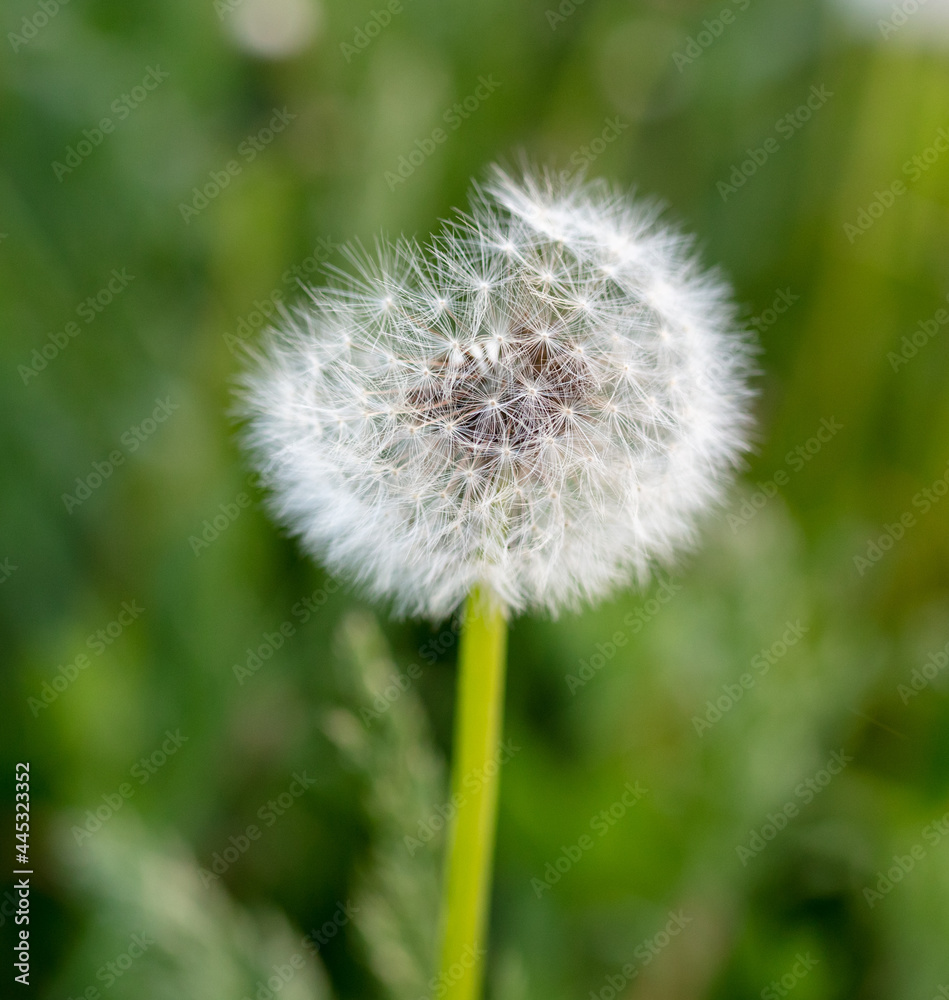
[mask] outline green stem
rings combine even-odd
[[[475,1000],[480,995],[497,810],[503,706],[506,641],[506,622],[502,610],[492,594],[476,588],[468,598],[460,644],[451,789],[456,810],[450,827],[442,902],[441,983],[447,988],[442,1000]]]

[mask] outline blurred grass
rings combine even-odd
[[[308,0],[316,31],[290,30],[279,58],[254,54],[300,4],[246,0],[220,15],[213,4],[69,2],[21,46],[10,39],[41,8],[16,0],[4,8],[5,57],[0,62],[0,436],[4,457],[2,574],[4,761],[32,761],[34,805],[33,979],[41,996],[238,996],[367,885],[377,894],[370,929],[341,924],[318,950],[338,997],[415,996],[388,901],[427,884],[397,834],[432,815],[401,789],[437,772],[450,739],[454,649],[452,632],[384,622],[395,670],[422,667],[401,710],[430,720],[390,753],[392,772],[362,771],[324,730],[327,710],[359,715],[353,677],[373,689],[386,654],[347,654],[362,603],[344,588],[335,589],[268,520],[236,447],[228,410],[236,362],[225,338],[259,331],[261,304],[300,295],[293,269],[316,281],[315,262],[341,264],[339,245],[385,232],[427,235],[493,158],[529,157],[658,196],[733,280],[749,320],[763,317],[781,289],[797,300],[761,333],[760,446],[728,511],[733,517],[782,468],[790,481],[745,524],[714,518],[669,603],[649,613],[657,588],[554,623],[524,618],[512,632],[506,733],[521,750],[504,766],[490,984],[494,997],[757,998],[789,974],[798,998],[928,998],[949,982],[949,839],[926,827],[949,809],[946,671],[910,697],[898,689],[947,641],[949,499],[924,513],[913,497],[945,475],[949,456],[948,344],[942,327],[895,371],[890,355],[946,302],[949,255],[949,158],[939,155],[915,181],[903,167],[949,125],[946,4],[932,0],[885,41],[879,26],[888,4],[753,1],[680,73],[673,60],[727,4],[588,0],[552,26],[545,2],[449,4],[412,0],[349,61],[341,50],[382,6]],[[500,86],[394,191],[385,179],[482,76]],[[717,185],[820,85],[834,95],[725,201]],[[52,169],[155,65],[170,74],[61,183]],[[806,635],[702,736],[693,722],[784,633],[788,620],[806,625]],[[532,886],[631,782],[650,791],[540,897]],[[126,601],[146,609],[46,708],[28,706]],[[199,876],[303,770],[318,778],[208,889]],[[167,932],[155,952],[107,987],[97,974],[150,919]],[[747,865],[735,850],[790,801],[800,813]],[[916,844],[926,857],[872,908],[863,892]],[[82,845],[69,831],[126,783],[135,793]],[[908,510],[916,523],[862,575],[853,560]],[[907,191],[852,241],[843,228],[898,178]],[[234,158],[240,173],[187,224],[180,208]],[[135,277],[90,323],[77,310],[117,269]],[[806,805],[796,789],[840,750],[855,759]],[[70,513],[62,499],[118,448],[124,461]],[[242,684],[233,670],[285,622],[293,634]],[[629,640],[572,694],[567,680],[620,630]],[[159,749],[171,729],[188,741],[141,784],[132,769]],[[249,161],[239,149],[283,108],[296,117]],[[197,554],[192,540],[243,492],[252,500]],[[798,470],[794,456],[827,418],[843,428]],[[132,451],[128,436],[166,398],[177,408]],[[23,372],[71,320],[80,328],[40,371]],[[680,909],[692,921],[661,950],[647,947]],[[309,954],[297,995],[318,997],[319,965]],[[594,157],[584,151],[614,119],[626,126]],[[432,933],[421,896],[414,901],[420,943]],[[792,976],[799,952],[819,960],[802,978]],[[165,919],[188,912],[195,921],[185,936]],[[156,914],[155,878],[168,893]]]

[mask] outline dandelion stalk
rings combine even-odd
[[[700,266],[687,238],[661,224],[655,206],[638,203],[603,183],[528,172],[519,180],[496,168],[472,194],[470,212],[456,214],[424,248],[406,239],[349,256],[356,272],[316,290],[267,334],[243,383],[242,410],[250,418],[246,440],[267,480],[274,512],[333,573],[355,581],[368,595],[389,602],[395,613],[444,620],[468,595],[468,619],[461,650],[453,787],[456,796],[445,883],[441,997],[470,1000],[478,995],[495,819],[506,617],[531,611],[559,612],[601,599],[634,579],[641,583],[696,541],[698,517],[719,502],[748,444],[751,346],[739,327],[727,284]]]
[[[442,925],[441,982],[448,990],[442,995],[449,1000],[473,1000],[480,995],[495,834],[499,776],[497,756],[502,730],[507,625],[500,605],[491,593],[476,588],[468,598],[460,647],[451,789],[455,811],[449,835],[442,903]]]

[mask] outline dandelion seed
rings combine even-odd
[[[487,184],[474,190],[470,211],[447,224],[426,251],[404,239],[375,260],[354,256],[357,273],[337,287],[315,290],[283,329],[272,332],[244,386],[250,446],[271,487],[275,513],[331,571],[355,579],[373,596],[391,600],[397,612],[444,618],[477,586],[491,590],[511,613],[538,608],[553,612],[604,596],[633,578],[644,584],[655,564],[667,564],[695,540],[697,516],[719,500],[747,444],[749,343],[736,327],[725,284],[699,268],[686,240],[658,224],[655,209],[632,203],[599,182],[559,185],[546,175],[516,180],[496,168]]]

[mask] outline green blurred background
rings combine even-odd
[[[453,701],[455,634],[449,626],[391,622],[323,574],[267,518],[228,417],[239,340],[253,341],[278,301],[294,301],[348,240],[402,232],[427,237],[491,160],[520,155],[658,196],[732,279],[747,320],[761,332],[760,443],[728,508],[706,523],[703,549],[664,585],[555,622],[524,618],[513,624],[488,991],[497,1000],[646,998],[919,998],[949,995],[949,499],[944,499],[949,468],[949,311],[949,12],[946,4],[753,0],[635,0],[343,3],[339,0],[43,0],[8,0],[0,17],[0,294],[3,466],[0,607],[3,658],[4,870],[12,869],[13,764],[32,762],[32,992],[47,998],[417,998],[439,995],[429,985]],[[10,947],[12,898],[4,888],[0,917]],[[2,995],[23,994],[5,963]]]

